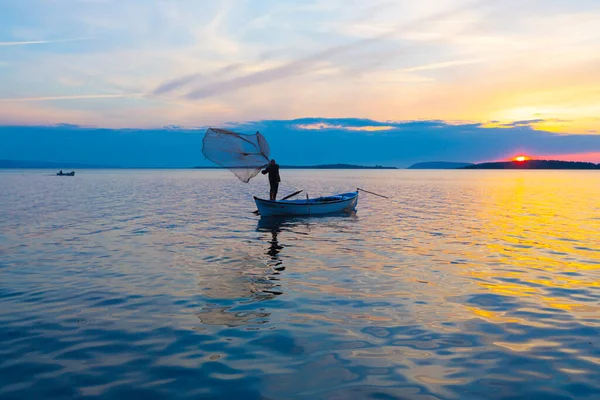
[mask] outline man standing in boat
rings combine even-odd
[[[280,180],[281,181],[279,173],[279,166],[274,159],[271,159],[270,163],[262,172],[262,174],[268,174],[269,181],[270,185],[270,200],[275,202],[277,194]]]

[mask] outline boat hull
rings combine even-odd
[[[358,200],[358,192],[353,192],[338,195],[305,200],[295,200],[273,201],[258,198],[254,197],[256,205],[261,216],[282,216],[305,215],[318,215],[349,212],[355,210]]]

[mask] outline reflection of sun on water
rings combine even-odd
[[[573,293],[585,288],[600,287],[600,282],[580,273],[584,271],[600,271],[600,263],[593,261],[595,251],[578,245],[582,243],[590,243],[598,225],[590,213],[594,208],[590,203],[587,207],[581,204],[592,200],[594,196],[585,196],[586,182],[582,180],[570,181],[561,193],[555,192],[556,182],[550,174],[540,175],[513,178],[499,177],[498,184],[485,188],[489,196],[477,219],[482,221],[488,237],[486,243],[489,253],[487,262],[483,262],[471,269],[465,269],[465,273],[476,279],[486,291],[513,298],[519,303],[537,303],[544,314],[551,308],[556,313],[567,312],[584,325],[598,309],[584,303]],[[470,311],[483,318],[504,320],[503,313],[495,313],[469,307]],[[496,267],[492,267],[489,259],[495,259]]]

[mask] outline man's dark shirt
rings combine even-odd
[[[278,183],[281,181],[279,173],[279,165],[277,164],[271,164],[266,167],[266,169],[262,171],[262,174],[269,174],[269,176],[268,176],[270,184]]]

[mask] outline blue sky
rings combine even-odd
[[[471,153],[487,154],[484,139],[503,134],[511,144],[515,136],[523,138],[508,153],[522,147],[533,154],[548,154],[557,136],[546,132],[580,136],[568,140],[583,143],[573,157],[593,158],[600,149],[590,138],[600,133],[600,2],[596,0],[517,0],[327,1],[224,0],[219,2],[188,0],[0,0],[0,125],[12,126],[11,134],[28,136],[28,129],[18,127],[65,124],[112,129],[148,129],[148,135],[140,135],[138,146],[152,146],[155,131],[172,124],[190,129],[263,121],[263,133],[273,141],[287,140],[286,130],[278,130],[283,121],[304,118],[361,118],[385,124],[406,121],[445,121],[450,136],[458,124],[477,124],[481,137],[470,143],[485,146],[458,155],[458,159],[472,159]],[[0,150],[2,158],[59,159],[58,153],[45,153],[32,142],[31,153],[7,146]],[[432,149],[443,147],[445,137],[435,137],[415,149],[417,159],[428,160]],[[327,127],[300,130],[303,135],[332,134]],[[369,132],[384,141],[390,132]],[[350,144],[356,131],[343,131]],[[97,131],[84,129],[79,133],[94,136]],[[514,121],[529,121],[522,126],[510,127]],[[39,130],[56,136],[57,128]]]

